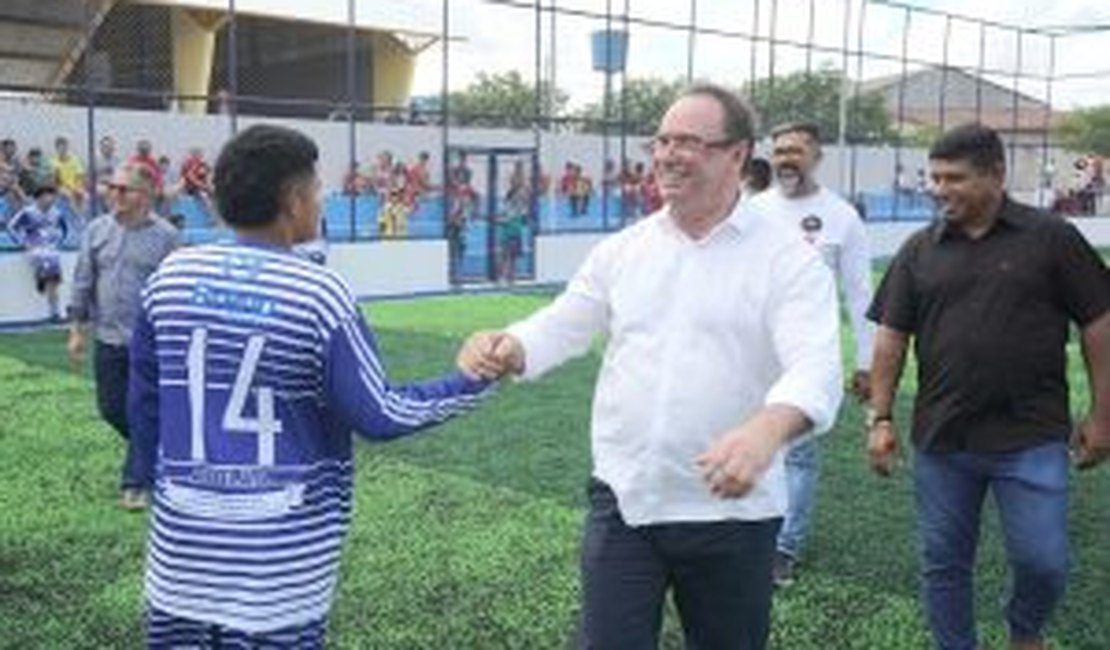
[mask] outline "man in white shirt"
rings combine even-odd
[[[479,332],[462,348],[460,364],[474,373],[492,377],[508,369],[528,381],[572,357],[586,353],[597,334],[608,338],[593,402],[591,431],[594,468],[582,549],[582,600],[579,648],[638,649],[657,647],[663,601],[672,588],[688,645],[704,649],[763,649],[768,636],[775,537],[787,504],[782,451],[791,439],[829,429],[842,393],[836,298],[833,277],[816,252],[777,219],[740,203],[741,172],[751,148],[752,116],[739,98],[716,86],[697,86],[685,92],[667,111],[649,148],[666,207],[600,242],[555,302],[501,332]]]
[[[849,388],[858,399],[865,402],[869,397],[869,369],[875,328],[864,316],[871,301],[871,262],[866,230],[858,213],[849,203],[816,181],[815,172],[821,159],[820,134],[816,124],[792,121],[772,129],[772,163],[777,181],[776,185],[753,200],[754,207],[782,220],[820,253],[825,262],[838,278],[852,325],[856,347],[855,369]],[[791,447],[785,461],[789,496],[787,513],[778,537],[774,576],[776,586],[787,586],[793,582],[796,565],[809,529],[814,503],[819,470],[817,441],[807,437]]]

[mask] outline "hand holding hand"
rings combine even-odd
[[[1074,461],[1078,469],[1085,470],[1095,467],[1110,457],[1110,427],[1100,425],[1095,419],[1089,417],[1078,423],[1075,429],[1072,442],[1072,453]]]
[[[522,372],[524,353],[520,342],[505,331],[476,331],[460,348],[457,358],[457,365],[459,370],[470,377],[491,380],[500,378],[510,372]]]

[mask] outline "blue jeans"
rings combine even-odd
[[[999,512],[1011,578],[1010,592],[1005,612],[1012,641],[1038,641],[1052,612],[1064,594],[1068,564],[1067,519],[1067,483],[1069,459],[1065,443],[1059,442],[1006,453],[944,453],[916,452],[914,459],[915,496],[922,547],[923,593],[925,612],[936,646],[943,650],[972,650],[977,647],[973,607],[973,569],[980,525],[980,511],[988,488],[992,492]]]
[[[774,540],[781,520],[690,522],[629,526],[623,520],[613,491],[604,483],[593,478],[588,491],[590,504],[582,547],[582,608],[577,646],[578,650],[641,650],[657,648],[666,592],[670,589],[682,623],[687,648],[702,650],[764,650],[770,629]]]
[[[785,465],[788,490],[788,509],[778,536],[777,551],[797,560],[800,554],[810,526],[819,474],[819,459],[817,438],[808,436],[790,447],[785,458]]]
[[[144,484],[136,465],[136,457],[131,440],[127,419],[127,394],[129,375],[129,348],[125,346],[110,345],[97,341],[93,351],[93,360],[98,409],[101,415],[120,435],[124,440],[126,448],[121,474],[121,488],[141,488]]]

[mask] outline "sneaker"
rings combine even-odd
[[[791,586],[795,581],[795,572],[796,560],[788,554],[781,552],[777,552],[773,561],[772,574],[773,585],[777,588],[785,588]]]
[[[147,496],[144,490],[137,488],[124,488],[121,495],[120,507],[127,511],[135,512],[144,510],[147,506]]]

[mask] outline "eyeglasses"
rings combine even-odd
[[[108,187],[111,190],[120,193],[121,195],[125,195],[131,192],[135,192],[140,191],[135,188],[132,188],[128,186],[119,184],[109,184]]]
[[[710,149],[723,149],[735,145],[738,141],[734,139],[706,140],[697,135],[687,134],[678,134],[674,135],[656,135],[643,145],[644,150],[649,154],[654,154],[672,147],[677,152],[689,154],[703,153]]]

